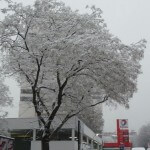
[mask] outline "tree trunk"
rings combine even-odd
[[[42,140],[42,148],[41,146],[42,150],[50,150],[49,147],[49,141],[45,140]]]

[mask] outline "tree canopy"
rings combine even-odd
[[[129,100],[137,89],[137,78],[141,70],[140,60],[143,58],[143,51],[145,47],[145,40],[142,40],[136,43],[129,45],[123,44],[120,39],[116,37],[109,32],[101,15],[102,11],[98,8],[94,7],[89,8],[90,12],[86,14],[81,14],[76,11],[72,11],[69,7],[65,7],[64,3],[53,0],[37,0],[33,6],[25,6],[16,3],[8,2],[8,7],[1,10],[5,14],[5,18],[0,23],[0,40],[1,50],[3,53],[3,68],[6,73],[12,73],[23,80],[28,83],[32,90],[33,96],[32,101],[39,120],[45,129],[49,129],[54,118],[63,106],[68,112],[62,123],[63,123],[73,116],[79,113],[85,109],[107,101],[109,103],[117,103],[126,107],[128,107]],[[93,92],[99,92],[99,99],[93,100]],[[46,119],[42,117],[43,112],[48,116]],[[46,137],[49,133],[44,133],[42,137]]]

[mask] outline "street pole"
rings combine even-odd
[[[81,125],[79,119],[78,121],[78,150],[82,149],[81,148]]]

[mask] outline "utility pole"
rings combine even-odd
[[[78,122],[78,150],[81,150],[81,125],[79,119]]]

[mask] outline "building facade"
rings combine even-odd
[[[101,150],[102,148],[102,141],[100,137],[96,134],[89,128],[77,117],[73,117],[65,123],[61,129],[58,133],[54,135],[52,141],[48,144],[50,144],[50,149],[53,150],[71,150],[69,149],[75,150],[79,150],[79,149],[78,145],[80,140],[80,149],[83,150]],[[14,150],[41,150],[41,143],[40,134],[41,128],[40,130],[37,118],[8,118],[4,121],[6,122],[5,127],[7,126],[8,129],[11,134],[11,135],[15,140]],[[60,116],[53,121],[56,122],[52,125],[54,126],[60,122],[60,117],[62,116]],[[2,122],[5,120],[0,118],[0,122]],[[79,122],[80,124],[80,132],[79,129]]]
[[[21,83],[20,98],[19,109],[19,118],[14,118],[0,119],[0,123],[5,121],[5,128],[9,131],[11,135],[15,140],[14,150],[41,150],[41,134],[42,128],[39,127],[39,123],[32,103],[32,91],[26,82],[22,82],[24,83]],[[48,144],[50,144],[50,149],[53,150],[98,150],[102,149],[102,139],[85,124],[82,120],[77,117],[79,116],[74,116],[76,117],[73,117],[64,124],[61,129],[58,133],[54,135],[52,141]],[[61,113],[56,116],[52,125],[54,127],[60,123],[65,114],[65,110],[62,109]],[[79,122],[80,124],[80,130],[79,127]]]

